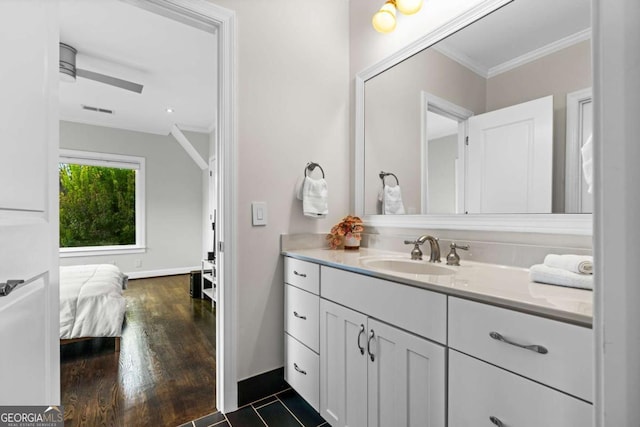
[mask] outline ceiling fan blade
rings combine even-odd
[[[131,91],[138,93],[141,93],[143,89],[143,85],[124,80],[110,76],[82,69],[77,68],[76,71],[77,76],[89,79]]]

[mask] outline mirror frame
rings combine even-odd
[[[364,210],[365,133],[364,108],[365,82],[370,79],[436,43],[459,30],[515,0],[486,0],[461,15],[422,37],[379,62],[363,70],[355,76],[355,214],[361,217],[366,226],[464,230],[522,232],[579,235],[592,235],[593,223],[592,214],[480,214],[418,215],[365,215]]]

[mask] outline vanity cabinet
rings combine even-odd
[[[492,423],[498,426],[552,426],[575,427],[592,425],[592,395],[593,371],[592,330],[586,328],[454,297],[449,297],[448,313],[449,317],[449,427],[459,427]]]
[[[285,366],[284,373],[285,381],[301,395],[315,410],[319,412],[319,318],[319,265],[286,257],[285,262],[285,332],[284,336],[285,348]]]
[[[403,300],[402,304],[386,293],[391,285],[399,292],[398,284],[329,268],[321,267],[320,330],[320,413],[333,427],[346,426],[445,426],[445,402],[446,356],[445,347],[386,323],[391,318],[402,323],[402,317],[421,317],[425,314],[413,312],[413,304]],[[441,309],[434,310],[431,326],[427,328],[439,336],[439,328],[446,325],[446,301],[444,296],[422,290],[415,290],[428,294],[426,301],[423,294],[419,300],[427,306],[442,304]],[[404,312],[405,316],[384,316],[387,307],[395,312]],[[370,316],[374,312],[383,315],[379,320]],[[324,297],[336,298],[335,303]],[[353,304],[359,307],[358,312],[352,308]],[[367,289],[360,288],[366,283]]]
[[[528,427],[583,427],[592,425],[592,405],[540,384],[451,349],[449,350],[449,427],[490,426],[505,427],[509,426]]]
[[[334,427],[425,426],[429,427],[508,426],[530,427],[545,426],[572,427],[591,425],[593,406],[593,334],[591,329],[522,312],[448,295],[445,287],[442,293],[345,270],[285,257],[285,380],[299,393]]]

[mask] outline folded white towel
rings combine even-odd
[[[588,187],[588,193],[592,194],[593,188],[593,147],[592,134],[581,148],[582,164],[582,168],[585,181]]]
[[[566,270],[546,266],[542,264],[534,265],[530,268],[530,280],[536,282],[562,286],[592,290],[593,288],[593,277],[594,276],[574,273]]]
[[[564,255],[548,254],[543,261],[545,266],[562,269],[576,273],[583,274],[593,274],[593,257],[589,256],[571,255],[572,254]]]
[[[384,185],[378,196],[380,201],[382,202],[382,214],[405,214],[405,211],[402,199],[401,191],[399,185],[393,186]]]
[[[314,179],[309,177],[305,177],[302,187],[303,213],[306,216],[317,218],[324,218],[328,213],[328,187],[325,179]]]

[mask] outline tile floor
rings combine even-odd
[[[217,412],[185,424],[179,427],[266,427],[329,427],[322,417],[292,389],[288,389],[245,406],[227,415]]]

